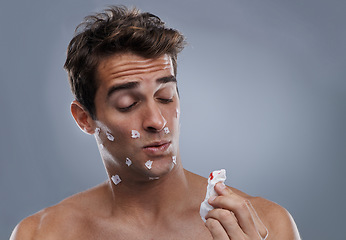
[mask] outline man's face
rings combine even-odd
[[[114,174],[119,174],[148,179],[162,176],[172,170],[174,166],[173,159],[178,155],[179,133],[179,101],[171,58],[167,55],[152,59],[146,59],[130,53],[124,53],[111,56],[101,61],[98,67],[97,75],[98,87],[95,98],[96,114],[96,125],[100,130],[96,137],[103,158],[107,169],[114,169]],[[130,166],[127,158],[132,162]]]

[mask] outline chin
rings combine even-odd
[[[173,161],[168,162],[158,161],[153,161],[152,168],[150,169],[146,169],[146,176],[149,178],[159,178],[163,177],[168,174],[171,173],[176,166],[176,165],[171,162]]]

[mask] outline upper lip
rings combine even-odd
[[[152,142],[147,145],[146,145],[142,148],[157,147],[162,146],[162,145],[170,143],[170,141],[162,140],[160,141],[156,141]]]

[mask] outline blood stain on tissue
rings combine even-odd
[[[209,177],[211,181],[214,177],[213,174],[214,173],[210,173]]]

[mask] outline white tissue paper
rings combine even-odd
[[[224,182],[226,179],[226,170],[224,169],[220,169],[222,170],[217,170],[212,172],[209,177],[208,179],[208,183],[206,196],[204,201],[201,203],[200,210],[200,215],[203,221],[206,222],[206,221],[205,217],[210,210],[215,209],[208,203],[208,199],[213,196],[217,196],[217,194],[214,189],[216,183],[220,182],[224,183]]]

